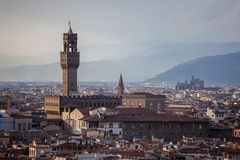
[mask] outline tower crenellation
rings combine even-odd
[[[79,57],[80,53],[78,51],[77,46],[77,42],[78,38],[77,37],[77,33],[73,33],[70,23],[69,24],[69,29],[68,33],[63,33],[63,51],[60,52],[60,61],[63,73],[62,93],[63,96],[76,96],[78,95],[77,86],[77,70],[79,66]]]

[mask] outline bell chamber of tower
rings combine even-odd
[[[60,52],[60,61],[63,74],[62,73],[63,78],[62,83],[62,95],[65,96],[76,96],[78,95],[77,82],[77,72],[79,65],[79,57],[80,53],[78,52],[77,45],[77,33],[73,33],[70,23],[69,24],[69,29],[68,33],[63,33],[63,51]]]

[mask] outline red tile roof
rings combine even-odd
[[[89,117],[83,120],[91,122],[95,122],[99,121],[106,122],[162,122],[160,121],[165,122],[208,122],[208,120],[199,119],[197,118],[184,116],[180,116],[168,114],[150,114],[146,115],[134,116],[128,117],[124,117],[119,115],[105,116],[99,116],[97,115]]]
[[[118,112],[118,114],[142,114],[140,115],[145,114],[154,114],[156,113],[145,108],[118,108],[116,109]]]

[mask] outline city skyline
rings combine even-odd
[[[89,1],[83,0],[62,1],[64,0],[38,1],[27,0],[19,1],[0,1],[0,18],[1,22],[0,35],[0,159],[83,160],[140,160],[144,159],[153,160],[240,160],[240,34],[239,30],[240,0],[164,0],[93,0]]]

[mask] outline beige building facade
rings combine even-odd
[[[66,111],[62,112],[62,118],[64,122],[64,128],[73,131],[71,132],[77,134],[82,133],[82,130],[85,129],[86,129],[86,125],[84,121],[81,119],[84,118],[84,114],[82,113],[80,109],[76,108],[71,112],[69,111],[70,112]]]
[[[165,107],[165,103],[166,97],[165,95],[156,95],[149,93],[140,93],[142,92],[138,93],[126,94],[122,95],[122,103],[124,107],[131,108],[146,108],[152,111],[154,111],[158,112],[163,111],[164,107]]]
[[[45,155],[49,152],[52,152],[52,147],[50,145],[46,144],[36,144],[35,141],[33,143],[29,145],[29,157],[33,158],[37,158],[41,156]]]

